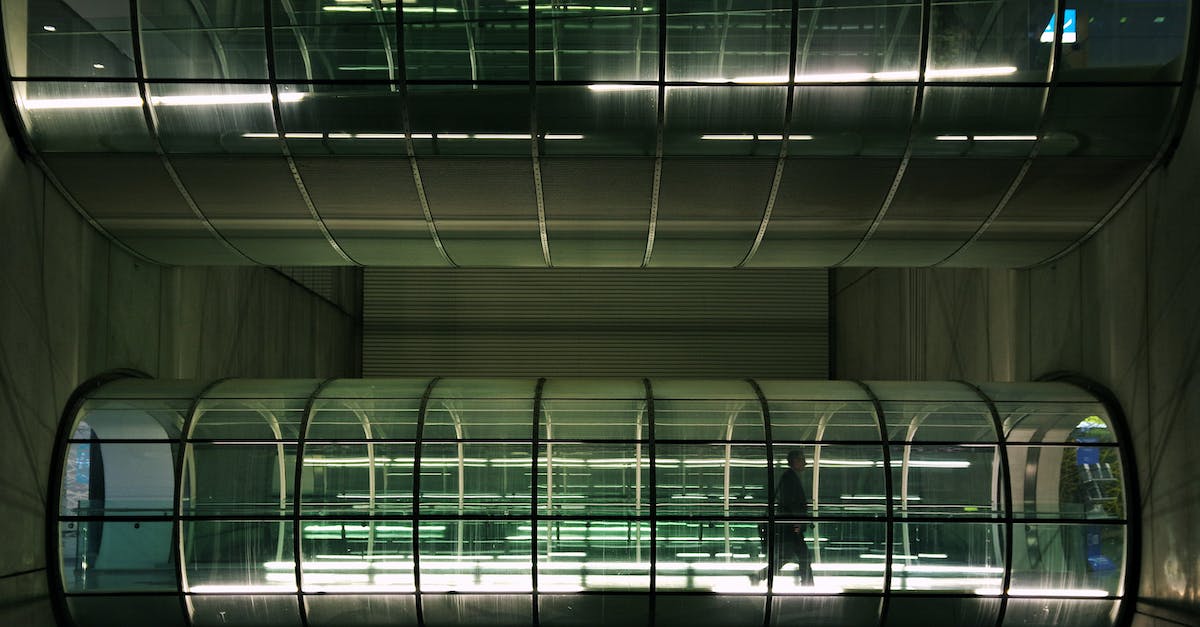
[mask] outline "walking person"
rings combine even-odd
[[[788,469],[783,472],[776,487],[775,500],[774,550],[775,554],[774,572],[777,577],[786,563],[798,564],[795,573],[798,585],[813,585],[811,561],[804,535],[810,523],[797,521],[785,522],[790,518],[805,517],[810,512],[806,493],[803,486],[802,475],[808,464],[801,450],[792,450],[787,455]],[[757,585],[766,579],[768,567],[749,575],[752,585]],[[762,537],[765,545],[767,535],[763,532]]]

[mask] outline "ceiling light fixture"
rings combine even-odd
[[[22,101],[26,110],[67,109],[139,107],[144,103],[140,97],[99,97],[97,98],[68,98],[36,99]],[[266,104],[273,101],[270,93],[253,94],[182,95],[178,96],[151,96],[151,103],[155,105],[174,106],[233,105],[240,104]],[[279,94],[280,102],[289,103],[298,102],[307,96],[309,92],[288,92]]]
[[[608,84],[590,84],[587,86],[590,91],[599,92],[626,91],[653,90],[657,89],[657,85],[647,84],[626,84],[610,83]]]
[[[757,140],[764,141],[782,141],[784,135],[780,134],[705,134],[701,136],[701,140],[745,141]],[[789,134],[788,139],[792,141],[805,141],[814,139],[812,135],[802,134]]]
[[[93,98],[65,98],[24,100],[24,106],[26,110],[65,109],[108,108],[140,107],[144,101],[139,97],[97,97]]]
[[[584,135],[580,134],[547,134],[542,137],[547,140],[580,140],[584,139]]]
[[[977,135],[973,137],[975,141],[1034,141],[1038,139],[1038,135]]]
[[[42,27],[44,31],[51,32],[56,32],[57,28],[55,26],[51,25],[45,25]]]
[[[976,135],[972,136],[968,135],[938,135],[934,138],[939,141],[967,141],[971,140],[978,141],[1037,141],[1038,135]]]
[[[472,138],[483,140],[526,140],[531,139],[531,134],[497,133],[478,133],[472,135]]]
[[[813,74],[797,74],[793,80],[797,83],[832,83],[882,81],[914,81],[919,79],[919,72],[915,70],[904,71],[827,73]],[[1015,73],[1018,69],[1013,66],[993,66],[989,67],[928,69],[925,78],[960,78],[1002,76]],[[747,84],[788,84],[788,75],[754,75],[736,77],[729,79],[720,78],[700,79],[696,82]]]

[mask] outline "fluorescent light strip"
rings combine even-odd
[[[285,133],[285,138],[290,139],[322,139],[325,135],[322,133],[300,132],[293,132],[289,133]]]
[[[1035,141],[1039,138],[1035,135],[977,135],[973,137],[975,141]]]
[[[701,136],[701,140],[742,141],[751,141],[756,139],[762,141],[780,141],[784,138],[782,134],[705,134]],[[804,141],[813,139],[813,135],[799,134],[790,134],[787,139],[794,141]],[[754,466],[764,465],[757,461],[747,460],[745,465]],[[724,460],[713,460],[712,463],[724,465]],[[696,463],[691,461],[687,463]]]
[[[807,74],[799,74],[794,77],[795,83],[837,83],[877,81],[914,81],[919,79],[919,72],[914,70],[878,72],[854,72]],[[932,69],[926,71],[926,78],[960,78],[1004,76],[1016,73],[1018,68],[1011,66],[993,66],[989,67]],[[730,78],[699,78],[695,82],[719,84],[787,84],[789,79],[788,75],[752,75]],[[587,87],[593,91],[628,91],[640,89],[656,89],[656,85],[614,84],[592,84]]]
[[[547,134],[542,137],[547,140],[581,140],[585,137],[581,134]]]
[[[405,139],[405,134],[401,133],[358,133],[353,136],[357,139]]]
[[[628,6],[614,6],[596,5],[590,6],[568,5],[534,5],[535,10],[563,10],[596,11],[632,12],[634,9]],[[640,10],[644,12],[650,12],[654,10],[653,7],[642,7]],[[530,5],[527,4],[517,7],[522,10],[528,10]]]
[[[590,84],[587,86],[590,91],[599,92],[626,91],[653,90],[657,90],[657,85],[641,84],[623,84],[613,83],[611,84]]]
[[[25,110],[62,109],[112,108],[133,107],[141,107],[143,102],[140,97],[99,97],[97,98],[69,98],[26,100],[23,103]]]
[[[939,135],[934,138],[939,141],[967,141],[971,140],[978,141],[1037,141],[1038,135],[976,135],[972,136],[966,135]]]
[[[531,139],[531,134],[507,133],[478,133],[471,136],[473,139],[488,140],[527,140]]]
[[[271,93],[255,93],[253,94],[223,94],[164,96],[151,96],[151,104],[165,106],[194,106],[244,104],[268,104],[272,102]],[[140,97],[67,98],[25,100],[23,104],[26,110],[66,109],[108,108],[140,107],[144,103]],[[298,102],[307,96],[307,92],[287,92],[278,94],[280,102]]]
[[[364,13],[373,11],[373,7],[358,5],[328,5],[322,7],[322,11],[331,12]],[[457,14],[459,11],[453,8],[433,7],[408,7],[403,10],[404,13],[426,13],[449,14]],[[382,12],[396,12],[395,7],[382,7]]]

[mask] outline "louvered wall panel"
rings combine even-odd
[[[827,378],[828,348],[827,270],[412,270],[367,268],[364,272],[363,376],[686,376]]]

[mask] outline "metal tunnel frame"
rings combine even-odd
[[[1079,625],[1128,625],[1141,569],[1140,510],[1133,452],[1123,414],[1113,395],[1095,383],[1061,373],[1046,377],[1056,383],[1015,384],[836,382],[657,380],[644,379],[636,383],[644,389],[644,399],[617,398],[583,393],[574,398],[559,393],[554,400],[627,401],[642,403],[635,419],[635,438],[585,437],[553,437],[546,402],[547,379],[527,380],[429,378],[418,400],[412,396],[394,399],[415,402],[415,438],[375,437],[372,419],[360,413],[364,439],[312,436],[310,431],[322,400],[359,400],[346,396],[322,396],[332,385],[340,383],[387,386],[392,380],[255,381],[218,380],[212,383],[137,380],[141,373],[122,371],[100,376],[77,389],[66,406],[58,430],[49,480],[49,495],[46,516],[46,541],[48,582],[59,624],[85,626],[108,623],[73,607],[74,602],[90,597],[117,602],[125,597],[177,599],[182,615],[174,622],[147,610],[146,624],[208,625],[214,623],[198,619],[194,599],[224,597],[237,594],[265,602],[269,599],[274,610],[283,599],[295,599],[295,620],[272,613],[273,621],[239,622],[237,615],[230,624],[295,624],[305,626],[331,623],[313,619],[307,605],[315,598],[333,599],[343,594],[359,599],[383,597],[412,599],[411,620],[394,623],[422,626],[464,623],[466,614],[460,607],[456,618],[447,619],[445,610],[432,619],[425,603],[441,595],[452,604],[497,595],[496,606],[530,603],[529,611],[521,616],[497,616],[495,624],[573,625],[589,623],[590,618],[547,618],[539,600],[546,595],[563,596],[563,591],[538,579],[542,563],[552,555],[548,543],[543,552],[540,542],[548,540],[554,532],[539,540],[543,522],[566,521],[626,521],[638,528],[637,555],[642,555],[641,525],[648,525],[647,585],[623,589],[584,589],[568,591],[567,596],[609,595],[618,601],[645,597],[644,614],[634,607],[634,615],[644,616],[647,625],[673,624],[672,619],[707,625],[693,616],[662,614],[661,600],[679,596],[703,610],[710,601],[717,615],[707,620],[723,620],[723,611],[746,611],[747,603],[734,610],[719,605],[724,601],[751,599],[760,609],[763,627],[784,623],[779,615],[789,601],[814,602],[807,607],[814,612],[822,601],[837,607],[837,598],[876,599],[878,626],[911,624],[918,616],[895,608],[896,599],[944,600],[977,607],[978,614],[953,615],[950,620],[965,626],[1019,624],[1012,618],[1014,602],[1045,601],[1047,609],[1046,624]],[[65,513],[67,456],[73,445],[98,443],[124,445],[169,444],[172,448],[174,480],[170,513],[152,514],[103,512]],[[421,521],[496,524],[517,519],[528,522],[530,531],[528,562],[509,562],[529,567],[529,588],[500,591],[466,590],[460,602],[457,591],[422,588],[423,555]],[[375,583],[341,591],[305,587],[304,522],[320,521],[369,523],[399,521],[411,523],[412,590],[369,590]],[[108,521],[120,523],[165,523],[170,525],[170,581],[175,589],[136,590],[127,583],[112,589],[69,589],[61,525]],[[189,559],[185,527],[193,522],[279,522],[278,554],[287,562],[285,545],[290,545],[295,582],[259,590],[196,591],[189,581]],[[1092,526],[1099,544],[1099,527],[1124,529],[1123,556],[1111,587],[1103,591],[1085,588],[1017,590],[1014,584],[1016,531],[1021,528],[1027,543],[1038,544],[1028,537],[1037,525],[1058,526],[1063,537],[1068,526]],[[730,523],[758,523],[765,555],[747,556],[740,572],[766,564],[764,588],[725,590],[714,584],[714,588],[663,589],[659,572],[662,568],[660,523],[706,522],[725,526],[726,563],[730,563]],[[810,591],[801,587],[780,591],[779,556],[775,532],[780,517],[788,520],[782,524],[807,524],[813,531],[811,559],[814,565],[824,563],[820,558],[822,538],[817,526],[863,523],[882,527],[884,549],[877,587],[865,586],[832,589],[813,584]],[[1049,516],[1040,510],[1043,498],[1035,491],[1036,505],[1025,495],[1021,504],[1015,503],[1013,490],[1018,469],[1025,473],[1025,486],[1031,485],[1030,473],[1036,474],[1039,456],[1024,460],[1024,467],[1013,467],[1008,449],[1025,447],[1027,453],[1051,447],[1070,447],[1117,451],[1120,467],[1116,516],[1092,516],[1098,509],[1068,517],[1057,511]],[[973,591],[950,589],[913,589],[899,572],[912,565],[896,565],[898,551],[904,560],[917,559],[909,554],[909,525],[933,524],[975,524],[1004,531],[994,540],[1003,556],[999,584],[962,584],[984,586]],[[636,480],[635,514],[618,516],[610,513],[561,514],[550,509],[550,490],[555,487],[554,458],[549,447],[558,444],[626,445],[637,449]],[[277,449],[279,514],[194,512],[195,503],[184,506],[189,499],[197,499],[195,445],[269,445]],[[992,447],[991,514],[968,507],[957,513],[910,514],[909,486],[911,469],[909,451],[919,447]],[[430,436],[431,405],[449,399],[468,401],[512,399],[504,396],[460,396],[437,398],[439,385],[505,384],[532,383],[531,413],[528,424],[533,426],[528,438],[483,437],[464,434],[472,426],[460,416],[453,416],[455,438]],[[464,513],[463,450],[470,444],[530,445],[528,513]],[[306,512],[304,495],[306,446],[313,443],[328,445],[363,445],[367,451],[370,482],[370,507],[364,514]],[[196,437],[205,402],[214,400],[253,401],[234,396],[213,397],[225,386],[242,384],[263,389],[286,383],[291,390],[308,389],[307,397],[286,399],[302,403],[298,424],[282,421],[273,415],[268,417],[275,438]],[[679,447],[686,445],[725,447],[723,514],[681,514],[671,506],[663,514],[660,503],[663,477],[658,473],[667,460],[660,457],[661,445]],[[819,489],[822,451],[829,447],[879,447],[879,461],[869,462],[869,466],[890,469],[881,473],[885,492],[882,506],[847,514],[822,514],[819,507],[829,507]],[[80,423],[88,416],[88,402],[118,401],[126,404],[125,411],[137,411],[137,401],[184,400],[178,390],[194,391],[186,406],[178,405],[180,435],[175,438],[115,437],[84,440],[73,438]],[[665,420],[654,409],[668,407],[672,401],[684,401],[698,407],[701,401],[727,401],[720,394],[743,384],[751,395],[740,398],[741,408],[722,410],[730,412],[724,438],[688,437],[657,438],[656,423]],[[412,502],[409,514],[376,512],[376,445],[412,445]],[[855,403],[869,408],[879,439],[837,437],[826,438],[827,429],[837,428],[827,414],[811,425],[803,422],[789,423],[777,414],[809,411],[783,408],[788,403]],[[751,465],[765,474],[765,510],[755,515],[730,514],[731,449],[740,444],[745,448],[761,446],[769,462]],[[438,504],[422,502],[423,449],[429,444],[457,447],[458,454],[458,513],[439,513]],[[780,516],[775,491],[782,464],[776,454],[781,446],[810,449],[812,479],[807,492],[811,509],[804,516]],[[1040,423],[1028,406],[1065,402],[1097,408],[1084,421],[1100,420],[1110,439],[1060,440],[1044,437],[1057,429],[1060,434],[1067,423]],[[928,408],[937,403],[948,403],[976,416],[992,429],[994,440],[974,439],[955,443],[945,439],[916,439],[918,430],[928,425],[937,429],[938,421],[924,422],[937,412]],[[832,392],[821,398],[772,398],[771,390],[787,389],[788,385],[811,391],[827,385]],[[656,393],[655,383],[669,391],[715,385],[711,398],[678,398],[678,392],[668,398]],[[762,416],[762,425],[737,424],[762,435],[762,439],[735,437],[735,423],[741,415]],[[780,428],[815,428],[815,437],[780,437]],[[1110,608],[1077,615],[1067,606],[1074,603]],[[838,396],[848,388],[852,386],[862,390],[862,397]],[[937,400],[937,393],[956,392],[961,394],[957,400]],[[905,403],[927,403],[922,410],[907,409]],[[683,427],[698,432],[711,425],[700,419],[699,427]],[[610,616],[599,623],[624,624],[621,619]],[[373,551],[375,527],[371,525],[368,551]],[[565,387],[585,380],[557,379]],[[389,400],[388,396],[362,396],[361,400]],[[177,390],[176,394],[152,392],[157,387]],[[294,447],[294,459],[288,461],[284,449]],[[694,575],[690,566],[685,577],[690,587]],[[895,437],[898,427],[906,427],[904,438]],[[273,410],[262,404],[258,410],[265,416]],[[294,429],[294,439],[283,435],[283,429]],[[680,427],[670,424],[670,435],[677,435]],[[293,464],[290,484],[285,464]],[[1062,409],[1069,421],[1078,415]],[[580,566],[582,580],[587,578],[586,566]],[[862,573],[871,564],[869,560],[860,564]],[[1019,400],[1023,394],[1036,393],[1035,397]],[[281,530],[290,523],[291,537]],[[936,612],[939,605],[930,605],[926,612]],[[895,449],[901,452],[901,460],[894,459]],[[375,569],[372,563],[364,562],[363,568]],[[458,535],[460,560],[463,539]],[[912,413],[907,424],[898,421]],[[432,512],[422,513],[423,505],[428,505]],[[106,394],[115,384],[120,391]],[[731,581],[744,575],[726,575]],[[1018,428],[1025,429],[1025,435],[1016,435]],[[1082,423],[1067,433],[1074,435]],[[184,485],[190,475],[193,485]],[[946,423],[953,429],[963,425]],[[476,566],[475,580],[481,577]],[[747,616],[746,625],[755,622]],[[1057,393],[1062,400],[1052,400]]]
[[[952,266],[981,264],[980,259],[969,254],[978,242],[992,236],[1004,239],[1003,220],[1011,214],[1010,205],[1029,179],[1037,176],[1029,173],[1037,158],[1054,153],[1047,148],[1047,126],[1054,121],[1051,105],[1062,98],[1063,93],[1081,87],[1123,87],[1129,89],[1163,88],[1179,90],[1161,124],[1161,139],[1152,153],[1137,156],[1145,162],[1122,193],[1105,202],[1105,207],[1084,219],[1085,227],[1068,235],[1052,249],[1014,263],[994,260],[982,264],[1029,266],[1052,262],[1072,251],[1110,221],[1155,168],[1169,159],[1182,134],[1194,91],[1198,58],[1192,43],[1200,30],[1200,11],[1190,10],[1180,31],[1183,37],[1180,72],[1165,79],[1154,75],[1137,76],[1132,79],[1086,78],[1078,80],[1062,77],[1064,45],[1055,45],[1044,75],[1035,80],[997,81],[978,76],[950,80],[929,72],[937,69],[930,58],[932,41],[938,33],[932,14],[941,3],[931,0],[915,0],[910,3],[917,13],[919,24],[917,58],[910,76],[891,77],[884,81],[867,78],[836,80],[806,78],[797,74],[797,65],[807,58],[812,42],[811,31],[806,31],[804,45],[800,44],[800,13],[812,9],[835,9],[818,1],[814,6],[799,0],[785,1],[754,9],[787,12],[788,36],[787,51],[788,69],[780,76],[750,77],[758,80],[737,81],[685,80],[668,75],[668,18],[682,16],[683,4],[660,0],[653,8],[631,4],[626,12],[607,16],[657,18],[656,75],[633,78],[578,77],[571,79],[547,78],[539,72],[540,54],[550,52],[557,66],[558,45],[547,50],[538,40],[538,27],[562,18],[547,14],[547,9],[556,5],[525,4],[525,16],[509,16],[504,19],[527,29],[526,45],[512,52],[526,55],[528,70],[524,78],[479,78],[476,70],[478,51],[471,29],[467,27],[465,49],[440,51],[465,53],[470,58],[470,71],[459,79],[409,77],[404,56],[410,52],[405,33],[406,20],[413,20],[418,10],[431,10],[429,6],[405,7],[403,3],[385,9],[381,1],[350,3],[374,16],[382,44],[377,51],[387,60],[386,73],[372,78],[357,78],[343,75],[327,78],[313,77],[313,56],[322,53],[310,49],[291,2],[286,0],[263,0],[259,23],[248,26],[242,24],[228,25],[221,28],[246,28],[263,31],[264,75],[250,78],[231,72],[225,59],[226,51],[219,38],[208,32],[212,53],[221,59],[212,75],[189,75],[183,72],[148,75],[146,69],[146,52],[142,44],[141,0],[129,0],[129,39],[134,71],[132,76],[42,73],[27,74],[9,67],[9,51],[0,46],[0,79],[6,91],[0,111],[17,142],[46,173],[49,181],[90,224],[139,258],[170,264],[179,261],[156,258],[155,254],[141,251],[131,235],[103,225],[112,217],[103,214],[107,209],[85,206],[77,189],[73,195],[60,173],[55,173],[44,157],[58,151],[39,148],[34,140],[35,134],[28,123],[28,112],[23,109],[17,86],[51,83],[78,85],[127,85],[135,87],[144,113],[144,124],[150,149],[162,166],[167,177],[195,222],[191,226],[211,239],[216,248],[228,255],[227,262],[272,265],[282,265],[246,250],[244,245],[212,216],[213,205],[196,201],[198,186],[191,190],[173,163],[177,155],[191,154],[165,151],[150,90],[161,85],[242,85],[267,88],[278,150],[272,155],[284,163],[302,207],[297,207],[316,234],[313,238],[328,246],[324,263],[339,265],[381,265],[361,259],[350,251],[351,229],[340,231],[331,223],[339,218],[310,195],[311,181],[306,182],[292,150],[295,140],[288,141],[289,134],[303,135],[314,129],[288,127],[281,112],[281,83],[307,86],[385,87],[398,95],[401,125],[393,131],[402,138],[403,148],[398,147],[391,156],[406,159],[409,167],[398,173],[402,177],[411,177],[420,210],[438,259],[447,267],[495,265],[456,260],[444,240],[447,232],[453,233],[453,215],[441,213],[449,207],[430,201],[414,149],[414,133],[426,136],[431,129],[413,128],[410,122],[410,87],[456,86],[487,87],[528,87],[527,134],[528,147],[518,153],[503,151],[495,155],[528,160],[533,215],[528,216],[531,239],[536,231],[540,263],[546,267],[585,267],[590,264],[556,261],[551,255],[556,239],[549,232],[547,214],[556,212],[569,217],[565,207],[554,207],[543,192],[543,161],[548,157],[544,145],[550,135],[541,128],[537,100],[539,90],[561,86],[629,87],[656,91],[656,99],[652,140],[646,151],[620,155],[653,160],[653,183],[646,199],[647,214],[644,223],[644,255],[639,255],[641,264],[621,263],[613,267],[651,267],[657,241],[663,241],[659,210],[663,195],[662,184],[664,158],[693,157],[703,153],[670,154],[664,147],[666,95],[669,88],[696,88],[717,85],[734,88],[773,86],[786,89],[787,97],[781,111],[781,123],[768,136],[790,137],[792,131],[803,131],[793,119],[794,97],[798,89],[809,87],[911,87],[913,91],[909,120],[904,130],[904,149],[894,156],[898,160],[889,190],[868,208],[869,215],[864,217],[866,225],[849,238],[854,242],[845,251],[829,256],[826,263],[815,263],[811,267],[877,265],[879,260],[869,255],[885,234],[902,183],[912,178],[910,165],[924,158],[945,157],[939,153],[923,154],[914,150],[914,142],[922,132],[919,123],[925,103],[927,88],[951,87],[964,88],[1026,87],[1047,89],[1034,127],[1036,139],[1029,142],[1029,150],[1008,156],[1023,163],[1008,180],[1007,188],[990,209],[978,217],[977,224],[948,250],[923,263],[907,265]],[[777,229],[771,223],[787,165],[797,169],[797,149],[781,139],[777,149],[758,155],[776,163],[774,170],[758,211],[758,226],[745,243],[745,251],[735,256],[735,260],[717,265],[733,267],[753,266],[764,243]],[[278,34],[281,30],[294,37],[305,71],[302,77],[279,76],[276,50]],[[1067,11],[1074,11],[1065,0],[1049,0],[1044,7],[1052,18],[1046,32],[1052,42],[1068,43],[1064,31]],[[276,11],[285,14],[288,30],[275,22]],[[404,264],[406,257],[399,255],[385,265]],[[466,21],[486,22],[497,19],[477,16]],[[654,9],[642,15],[636,12],[637,8]],[[712,154],[729,158],[741,153]],[[296,261],[286,265],[302,265],[299,252]],[[1037,36],[1036,27],[1031,26],[1028,35]],[[570,238],[563,236],[562,247],[568,246]],[[888,56],[896,45],[893,40],[888,46]],[[338,23],[323,27],[334,32]],[[670,261],[667,266],[679,266],[679,261]],[[397,218],[403,213],[397,201]],[[798,262],[783,265],[808,266]],[[719,53],[724,58],[725,52],[723,44]],[[761,267],[775,267],[775,261]],[[439,236],[439,220],[444,233]],[[677,55],[688,49],[682,46]],[[4,17],[0,14],[1,31]],[[198,18],[197,25],[207,20]],[[729,35],[727,22],[724,35]]]

